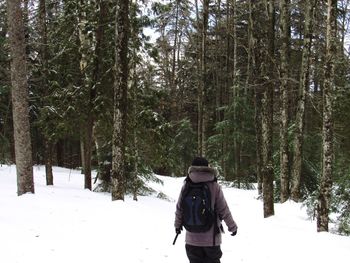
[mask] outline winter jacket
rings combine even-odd
[[[218,216],[217,221],[217,225],[212,227],[209,231],[201,233],[195,233],[186,231],[186,236],[185,240],[187,244],[195,246],[201,246],[205,247],[214,245],[217,246],[221,244],[221,230],[217,231],[221,225],[221,221],[224,220],[230,232],[234,232],[237,231],[237,226],[232,216],[224,196],[221,186],[215,181],[213,181],[216,176],[216,170],[210,167],[204,166],[190,166],[188,171],[189,177],[194,183],[203,182],[208,182],[208,186],[210,190],[211,194],[211,201],[213,208],[216,212]],[[176,206],[175,219],[175,228],[180,228],[182,225],[182,213],[181,202],[185,184],[184,184],[181,190],[179,198]],[[215,244],[214,241],[214,230],[215,232]]]

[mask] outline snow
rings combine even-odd
[[[45,186],[45,169],[41,166],[34,166],[35,194],[16,195],[16,171],[15,166],[0,166],[0,253],[1,263],[27,263],[114,262],[139,263],[137,262],[170,263],[188,262],[184,246],[184,234],[179,235],[176,245],[171,245],[176,233],[173,226],[175,203],[184,179],[158,176],[165,184],[149,183],[154,189],[167,195],[169,200],[158,199],[154,196],[140,197],[137,203],[128,195],[124,201],[112,201],[109,194],[92,192],[83,189],[83,175],[77,170],[54,167],[54,186]],[[316,232],[316,222],[307,218],[305,209],[298,204],[291,202],[275,205],[275,216],[263,219],[262,202],[258,200],[256,191],[222,187],[233,215],[239,227],[237,236],[233,237],[227,233],[223,235],[223,243],[221,247],[223,252],[222,263],[235,262],[255,263],[260,262],[278,263],[313,262],[347,262],[350,257],[350,238],[333,234]]]

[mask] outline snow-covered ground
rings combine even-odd
[[[92,192],[83,189],[83,176],[78,171],[54,167],[54,186],[45,186],[45,169],[41,165],[34,168],[36,194],[28,194],[18,197],[16,193],[16,172],[14,166],[0,166],[0,261],[4,263],[74,263],[118,262],[135,263],[141,262],[158,263],[173,263],[188,262],[184,247],[184,234],[180,235],[175,246],[171,245],[175,235],[173,226],[175,203],[184,178],[171,178],[159,176],[164,183],[163,185],[151,183],[152,187],[168,196],[168,201],[159,199],[153,196],[140,197],[138,202],[133,201],[131,197],[126,197],[125,201],[112,202],[109,194]],[[275,210],[276,215],[267,219],[263,218],[261,201],[256,199],[256,191],[252,191],[224,188],[224,192],[232,213],[239,227],[237,236],[233,237],[227,233],[223,235],[223,252],[222,263],[237,262],[255,263],[260,262],[272,263],[335,262],[339,263],[348,262],[350,258],[350,238],[327,233],[316,233],[316,222],[308,220],[304,209],[298,204],[290,202],[282,205],[276,203]]]

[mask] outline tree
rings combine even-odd
[[[249,2],[248,44],[251,57],[252,71],[259,77],[250,78],[252,83],[254,86],[254,104],[255,108],[254,117],[255,137],[256,145],[255,155],[256,163],[255,167],[257,179],[258,187],[258,193],[262,195],[262,183],[263,185],[262,168],[263,163],[262,154],[262,118],[261,114],[262,110],[262,97],[261,78],[262,52],[262,48],[261,44],[262,40],[261,32],[254,30],[260,22],[259,19],[259,14],[257,4],[254,2]]]
[[[9,29],[9,35],[11,59],[11,72],[12,94],[13,121],[14,125],[15,152],[17,176],[17,192],[19,196],[28,192],[34,193],[34,187],[32,161],[32,153],[30,132],[29,113],[27,73],[25,46],[25,39],[23,19],[23,14],[21,8],[21,0],[7,0],[7,10]]]
[[[288,95],[289,81],[288,83],[289,75],[288,68],[290,63],[289,58],[289,42],[290,38],[289,34],[290,20],[290,13],[289,15],[290,5],[289,0],[281,0],[280,3],[280,10],[281,14],[280,18],[281,42],[282,42],[281,51],[280,82],[280,111],[281,115],[280,120],[280,168],[281,188],[281,192],[280,197],[282,203],[288,200],[289,196],[289,172],[288,151],[289,153],[288,144],[288,128],[289,124],[288,115]]]
[[[294,146],[293,153],[292,174],[291,178],[292,182],[291,191],[291,199],[299,203],[300,199],[300,193],[301,177],[302,169],[303,147],[303,141],[305,130],[305,122],[306,100],[307,94],[309,89],[310,81],[310,62],[311,54],[312,38],[313,30],[312,30],[314,18],[316,1],[306,1],[305,4],[305,21],[304,34],[302,54],[302,58],[300,72],[300,76],[298,88],[298,94],[297,109],[295,123],[294,139],[293,148]]]
[[[126,164],[125,160],[127,119],[127,106],[128,84],[128,73],[129,69],[128,62],[128,49],[129,27],[129,0],[119,0],[116,7],[115,44],[115,72],[114,95],[114,119],[112,148],[113,152],[112,161],[112,200],[124,200],[125,186],[125,174]]]
[[[207,80],[207,65],[206,61],[207,53],[207,32],[208,28],[209,8],[209,4],[210,0],[204,0],[203,3],[202,19],[201,30],[201,38],[200,53],[199,51],[200,57],[200,79],[198,85],[198,154],[201,156],[205,156],[206,152],[206,106],[205,108],[206,101],[207,87],[208,89]]]
[[[91,3],[88,1],[84,1],[80,0],[78,5],[79,9],[78,23],[80,46],[80,60],[81,82],[81,87],[86,95],[83,100],[86,100],[85,109],[82,109],[83,114],[82,118],[81,141],[81,152],[84,175],[84,188],[91,190],[92,187],[91,182],[91,169],[92,147],[92,137],[94,121],[93,114],[93,102],[95,98],[95,84],[92,83],[89,68],[91,68],[90,49],[92,48],[91,33],[89,28],[90,24],[88,20],[88,14]]]
[[[274,62],[275,44],[274,46],[275,33],[274,29],[275,25],[275,19],[274,0],[269,0],[265,2],[265,8],[266,12],[265,16],[266,22],[265,36],[264,40],[267,46],[264,52],[262,71],[262,76],[264,80],[264,86],[262,105],[262,158],[263,163],[262,167],[263,185],[264,218],[274,215],[274,190],[273,183],[274,179],[273,156],[273,101],[275,84],[274,83]]]
[[[334,79],[334,68],[337,52],[337,0],[328,0],[327,24],[326,43],[326,52],[325,71],[323,93],[323,119],[322,138],[323,142],[322,144],[323,148],[322,155],[322,174],[318,199],[317,212],[317,231],[328,231],[330,202],[332,186],[332,177],[334,160],[333,137],[333,95],[335,86]]]
[[[38,29],[40,37],[39,46],[40,70],[41,75],[40,78],[40,85],[39,92],[44,95],[39,97],[41,107],[40,107],[42,111],[45,111],[45,108],[49,107],[48,103],[49,99],[49,68],[48,64],[49,54],[48,44],[47,27],[47,22],[46,0],[39,0],[38,17]],[[42,127],[41,132],[43,135],[43,142],[45,150],[44,158],[45,160],[46,182],[47,185],[53,185],[52,157],[53,147],[54,144],[50,134],[43,132],[46,130]],[[41,122],[45,125],[49,125],[47,122]]]

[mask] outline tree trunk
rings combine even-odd
[[[115,72],[114,95],[114,111],[112,153],[112,200],[124,200],[125,186],[125,160],[126,138],[127,110],[128,76],[128,48],[129,26],[129,0],[119,0],[116,9],[116,28],[115,37],[116,41],[115,46]]]
[[[227,37],[226,44],[225,60],[226,74],[226,81],[223,89],[221,95],[222,104],[228,108],[228,106],[231,102],[231,94],[232,96],[231,87],[232,82],[231,60],[231,22],[230,1],[226,1],[226,11],[227,9],[226,17],[226,33]],[[226,156],[228,156],[229,148],[229,132],[230,134],[229,128],[225,125],[223,132],[224,134],[223,139],[224,137],[222,148],[223,156],[223,160],[222,162],[224,178],[227,180],[233,179],[230,171],[229,173],[229,163]],[[223,119],[226,120],[229,118],[228,109],[223,112],[224,114]]]
[[[326,53],[325,76],[323,92],[323,131],[322,135],[323,141],[322,172],[317,210],[317,231],[328,231],[329,215],[332,182],[332,176],[334,159],[333,140],[333,92],[335,84],[334,83],[334,66],[336,57],[337,21],[337,0],[328,0],[327,26],[326,43]]]
[[[263,75],[266,82],[263,95],[262,120],[262,138],[263,152],[262,157],[263,163],[262,167],[263,183],[263,188],[264,218],[274,215],[274,189],[273,184],[274,180],[273,157],[273,99],[275,86],[273,81],[274,77],[274,45],[275,33],[274,29],[275,23],[275,19],[274,0],[268,0],[266,3],[266,8],[267,12],[266,16],[267,26],[266,32],[267,38],[267,46],[268,50],[265,51],[263,69]]]
[[[295,122],[294,143],[293,142],[294,149],[292,171],[292,176],[291,199],[296,202],[300,202],[300,196],[301,174],[302,168],[303,140],[305,124],[305,120],[306,98],[309,88],[310,62],[310,58],[312,42],[312,31],[314,15],[315,6],[317,1],[306,2],[305,9],[305,26],[302,56],[299,85],[299,90],[298,103]]]
[[[261,74],[262,76],[261,65],[263,64],[262,59],[262,49],[261,44],[262,38],[261,33],[253,29],[262,21],[259,21],[259,14],[258,10],[257,3],[249,1],[249,14],[248,35],[249,39],[248,42],[251,54],[252,66],[252,71],[256,76],[254,79],[254,101],[255,111],[254,115],[256,143],[256,173],[258,185],[258,194],[261,195],[262,193],[263,180],[262,175],[262,165],[263,163],[262,156],[262,97]]]
[[[107,0],[97,0],[97,8],[99,9],[98,18],[98,22],[95,34],[96,43],[95,50],[95,54],[93,62],[93,70],[92,77],[94,86],[91,90],[90,97],[90,101],[95,98],[99,90],[101,90],[101,86],[103,74],[106,70],[104,65],[103,56],[103,51],[106,47],[105,42],[105,29],[109,15],[108,12]],[[95,147],[98,165],[99,172],[94,181],[96,183],[97,179],[103,180],[103,184],[107,184],[109,182],[105,179],[108,178],[108,174],[105,173],[106,169],[104,164],[104,160],[102,160],[101,151],[102,138],[99,138],[102,136],[98,132],[99,121],[98,117],[96,122],[94,121],[92,125],[92,136],[95,143]]]
[[[204,0],[203,3],[202,24],[201,31],[201,43],[200,56],[201,78],[199,82],[198,91],[198,154],[201,156],[205,156],[206,150],[206,146],[205,144],[206,140],[205,136],[206,116],[205,102],[207,85],[206,81],[207,77],[206,69],[207,71],[206,60],[207,32],[208,24],[209,8],[209,4],[210,0]]]
[[[137,100],[137,94],[138,80],[136,66],[136,61],[137,57],[136,50],[135,48],[133,51],[134,62],[132,76],[132,95],[131,102],[132,120],[133,136],[132,134],[133,144],[132,148],[133,154],[134,159],[133,157],[132,185],[133,199],[134,201],[138,201],[138,195],[139,189],[141,185],[141,181],[138,177],[139,170],[138,166],[139,156],[138,146],[137,125],[138,121],[137,117],[138,113]]]
[[[46,19],[47,15],[46,8],[46,0],[39,0],[39,32],[41,41],[40,42],[40,48],[39,54],[41,61],[41,82],[42,88],[41,86],[41,91],[43,95],[41,100],[43,107],[47,106],[47,98],[50,96],[49,91],[48,78],[49,74],[48,61],[48,51],[47,30]],[[53,180],[52,159],[53,143],[51,138],[48,138],[50,135],[42,133],[44,143],[45,151],[44,158],[45,162],[46,180],[46,185],[53,185]]]
[[[179,0],[176,0],[176,4],[175,2],[176,8],[174,31],[174,41],[173,48],[172,53],[173,51],[172,58],[172,62],[171,83],[171,90],[170,94],[171,106],[171,120],[176,121],[178,117],[177,110],[177,103],[176,90],[177,84],[176,77],[177,79],[176,72],[176,63],[177,65],[176,58],[178,42],[178,31],[179,7]]]
[[[280,0],[280,8],[281,14],[280,21],[281,41],[282,39],[281,54],[280,81],[280,111],[281,115],[280,120],[280,171],[281,189],[280,198],[282,203],[288,200],[289,196],[289,178],[288,149],[288,122],[289,124],[288,115],[288,84],[289,74],[288,70],[289,64],[289,31],[290,23],[289,16],[290,16],[289,9],[289,0]]]
[[[91,174],[92,140],[93,124],[93,119],[92,112],[94,96],[94,89],[91,82],[87,71],[88,66],[89,62],[89,51],[91,44],[88,35],[88,26],[87,15],[86,11],[87,7],[90,3],[80,0],[80,10],[78,28],[79,26],[80,54],[80,63],[81,79],[81,83],[87,94],[87,99],[86,116],[85,116],[81,131],[81,141],[83,150],[81,154],[82,158],[82,162],[84,175],[84,188],[90,190],[92,189]]]
[[[21,0],[7,0],[7,10],[9,29],[9,34],[11,61],[11,72],[12,94],[13,117],[14,129],[15,153],[17,177],[17,192],[19,196],[28,192],[34,193],[34,186],[32,160],[32,154],[30,130],[29,116],[28,89],[25,44],[25,36],[24,31],[23,16],[21,8]]]
[[[53,143],[49,140],[44,140],[45,148],[45,163],[46,181],[46,185],[53,185],[53,176],[52,161]]]
[[[233,14],[232,22],[233,34],[233,92],[233,103],[234,107],[233,111],[234,135],[234,141],[233,143],[234,147],[233,152],[234,150],[234,172],[236,180],[237,180],[238,188],[240,188],[241,178],[240,179],[241,170],[240,166],[241,158],[241,139],[239,135],[240,133],[242,119],[241,118],[242,113],[239,104],[241,93],[239,79],[239,70],[237,66],[238,62],[237,52],[237,48],[238,44],[236,20],[237,14],[237,9],[236,0],[232,0]]]

